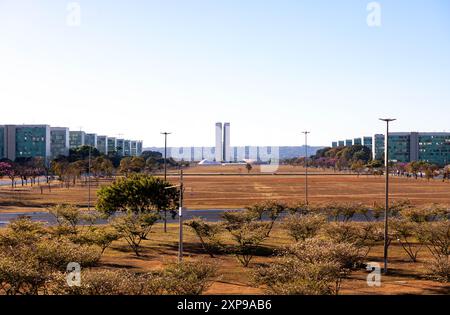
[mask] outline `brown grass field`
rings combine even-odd
[[[239,167],[232,166],[220,167],[196,167],[187,169],[184,179],[185,183],[185,206],[192,209],[216,209],[241,208],[262,201],[270,199],[279,200],[287,202],[299,202],[304,200],[305,188],[305,177],[301,168],[282,166],[278,175],[262,174],[255,168],[250,174],[238,172]],[[330,174],[317,169],[309,177],[309,198],[311,203],[320,203],[334,201],[351,202],[360,202],[370,205],[384,200],[384,177],[377,176],[355,175],[342,173]],[[55,183],[51,192],[45,187],[42,195],[39,187],[18,187],[13,190],[8,186],[0,186],[0,211],[42,211],[51,205],[62,203],[68,203],[77,205],[83,208],[87,207],[88,197],[87,186],[79,183],[76,187],[62,188]],[[390,195],[392,200],[401,200],[408,199],[414,204],[438,203],[450,205],[450,183],[437,179],[433,180],[391,177]],[[108,184],[110,181],[101,181],[98,185],[94,184],[91,195],[95,203],[95,192],[102,185]],[[170,172],[167,179],[176,184],[180,178],[176,173]],[[230,173],[223,172],[224,169]]]
[[[366,280],[368,272],[363,271],[353,272],[349,278],[343,281],[341,294],[450,294],[450,285],[430,280],[425,276],[430,255],[424,247],[419,254],[419,261],[415,263],[409,262],[407,255],[398,243],[393,243],[390,247],[390,274],[381,278],[381,287],[368,287]],[[115,242],[112,248],[107,249],[102,259],[102,267],[113,268],[125,268],[137,271],[145,271],[163,267],[166,264],[176,261],[178,246],[178,225],[169,224],[167,235],[162,232],[162,225],[158,224],[153,229],[148,241],[144,241],[143,256],[137,257],[131,252],[124,241]],[[185,227],[184,247],[186,260],[201,260],[210,262],[217,265],[219,275],[205,294],[265,294],[265,289],[252,286],[251,277],[252,269],[260,263],[267,262],[273,258],[263,256],[255,257],[248,268],[243,268],[233,255],[223,255],[211,258],[202,251],[201,246],[194,234],[189,229]],[[271,249],[281,248],[282,246],[293,242],[282,228],[276,227],[272,232],[270,238],[262,245]],[[367,258],[367,262],[375,262],[382,263],[382,245],[380,244],[372,249]]]
[[[299,202],[304,200],[305,177],[301,168],[282,166],[275,176],[271,174],[259,175],[256,166],[249,175],[243,167],[228,166],[224,167],[196,167],[187,169],[185,179],[185,206],[191,209],[214,209],[241,208],[269,198],[289,202]],[[398,243],[393,243],[390,248],[391,274],[382,277],[382,287],[368,287],[366,283],[367,272],[361,271],[353,273],[350,278],[344,281],[341,293],[346,294],[450,294],[450,285],[429,280],[423,275],[427,273],[427,262],[431,258],[425,247],[419,255],[419,262],[412,264]],[[335,201],[358,201],[369,205],[376,201],[384,201],[384,177],[373,176],[326,173],[321,170],[313,170],[309,179],[309,193],[311,203],[317,203]],[[177,226],[170,224],[168,234],[162,233],[162,224],[156,224],[148,241],[144,242],[143,257],[136,257],[122,240],[114,243],[112,248],[107,249],[101,261],[102,267],[115,268],[130,268],[134,270],[141,271],[157,268],[175,260],[177,255]],[[18,187],[13,190],[8,186],[0,186],[0,211],[9,212],[46,211],[47,207],[55,204],[70,203],[86,209],[88,197],[87,188],[83,183],[71,188],[62,188],[55,182],[50,193],[45,187],[42,195],[39,187]],[[221,277],[215,280],[206,294],[253,294],[264,293],[263,289],[252,286],[250,280],[250,270],[257,264],[272,259],[268,257],[256,257],[252,262],[250,268],[243,268],[232,255],[223,255],[213,259],[202,252],[200,244],[189,229],[185,227],[185,249],[186,259],[199,259],[211,261],[218,265]],[[450,183],[439,180],[412,179],[391,177],[391,199],[396,200],[408,199],[414,204],[438,203],[450,205]],[[292,242],[284,230],[276,227],[272,236],[263,244],[269,248],[275,249]],[[381,244],[372,249],[368,257],[368,261],[381,262],[382,248]],[[95,202],[95,191],[102,185],[108,184],[110,181],[101,181],[98,186],[92,187],[93,202]],[[178,180],[178,175],[172,171],[168,179],[175,184]]]

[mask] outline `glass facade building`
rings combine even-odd
[[[48,125],[0,125],[0,159],[5,158],[13,161],[18,158],[41,157],[48,161],[61,155],[65,156],[69,155],[69,149],[79,147],[83,145],[89,145],[98,149],[100,153],[105,154],[117,150],[117,142],[116,138],[104,136],[97,136],[97,134],[91,133],[87,134],[83,131],[71,131],[66,127],[51,127]],[[135,141],[119,139],[119,144],[123,143],[123,155],[142,155],[143,145],[142,141]],[[133,151],[130,144],[133,143]]]
[[[360,138],[355,138],[353,141],[353,145],[362,145],[362,139]]]
[[[114,137],[108,137],[107,140],[107,152],[110,153],[116,152],[117,143],[117,139]]]
[[[412,161],[423,161],[441,166],[450,164],[450,133],[441,132],[443,133],[397,132],[391,132],[389,135],[389,157],[390,161],[408,163]],[[362,137],[363,145],[371,149],[374,159],[383,161],[385,153],[385,136],[382,134],[376,134],[372,137]],[[359,144],[361,138],[355,138],[353,144]],[[339,141],[336,145],[344,147],[344,141]],[[350,140],[346,140],[345,145],[348,146]],[[333,142],[332,146],[335,146],[337,142]]]
[[[131,156],[137,156],[137,141],[132,141],[130,142],[131,148]],[[193,157],[193,154],[192,155]]]
[[[13,156],[11,153],[10,157],[15,157],[11,160],[24,157],[41,157],[47,160],[50,156],[50,127],[47,125],[23,125],[19,126],[14,126],[15,140],[15,151]]]
[[[131,154],[131,141],[129,140],[124,140],[124,156],[130,156]]]
[[[137,156],[141,156],[143,151],[143,142],[141,141],[137,141],[137,153],[136,151]]]
[[[97,134],[93,133],[87,133],[85,136],[85,145],[91,146],[92,147],[97,148]]]
[[[98,136],[97,139],[97,148],[100,153],[104,154],[108,154],[108,137],[106,136]]]
[[[85,145],[85,132],[83,131],[70,131],[70,148],[76,148]]]
[[[62,155],[63,156],[67,156],[69,153],[69,141],[70,135],[69,130],[68,128],[60,127],[51,127],[50,131],[51,133],[51,158],[55,158]]]
[[[116,149],[117,153],[121,156],[124,156],[124,139],[117,139],[116,144]]]
[[[440,166],[448,165],[450,160],[450,133],[418,133],[418,151],[419,159],[433,164],[442,165]]]
[[[370,149],[371,151],[373,150],[373,146],[372,143],[373,141],[372,137],[363,137],[363,145]]]

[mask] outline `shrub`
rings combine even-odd
[[[40,266],[38,262],[34,258],[32,254],[26,255],[25,256],[23,251],[20,256],[4,256],[0,257],[0,293],[3,293],[7,295],[38,295],[40,291],[45,291],[46,286],[53,278],[53,274],[49,269],[44,266]]]
[[[284,222],[285,227],[288,231],[289,235],[296,241],[303,241],[309,238],[315,237],[323,226],[327,223],[327,219],[324,215],[314,214],[302,215],[296,214],[292,214],[287,217]]]
[[[413,222],[420,223],[438,221],[436,220],[447,219],[449,212],[447,208],[439,206],[440,205],[433,205],[424,207],[416,208],[407,208],[401,211],[401,216]]]
[[[65,276],[60,276],[58,283],[54,290],[54,294],[85,295],[149,295],[164,294],[164,285],[160,275],[157,273],[151,274],[151,273],[139,275],[125,270],[84,270],[81,274],[81,281],[80,286],[75,286],[69,287],[66,282]]]
[[[427,247],[436,260],[443,258],[448,258],[450,251],[450,223],[449,219],[444,221],[431,222],[429,223],[419,225],[418,230],[417,236],[420,241],[424,242]]]
[[[223,227],[230,233],[231,237],[234,242],[234,246],[231,250],[238,260],[244,267],[248,267],[249,263],[256,253],[260,245],[268,236],[268,232],[270,229],[271,223],[257,222],[255,216],[250,215],[246,210],[242,212],[226,212],[222,215],[225,220]]]
[[[94,266],[100,261],[101,253],[99,249],[94,247],[74,244],[67,240],[46,240],[37,244],[35,251],[36,258],[40,264],[44,264],[50,267],[50,268],[62,271],[66,270],[67,265],[71,262],[78,262],[83,268]]]
[[[430,265],[430,277],[438,281],[445,282],[445,283],[450,282],[450,262],[448,258],[442,257],[441,258],[435,259],[434,259]]]
[[[416,247],[412,241],[412,238],[417,234],[418,224],[404,219],[392,218],[389,222],[390,227],[394,236],[398,241],[401,245],[404,250],[408,255],[412,261],[416,263],[418,254],[422,247],[419,243]]]
[[[218,252],[221,246],[220,239],[219,241],[218,235],[221,230],[219,225],[215,224],[209,224],[200,218],[195,218],[184,223],[184,224],[192,229],[199,239],[204,250],[214,259],[214,253]]]
[[[325,226],[324,232],[327,237],[337,243],[350,243],[360,249],[366,247],[366,252],[364,256],[366,256],[374,244],[376,242],[383,239],[383,235],[378,225],[374,223],[368,222],[332,222]]]
[[[247,212],[249,216],[254,217],[260,221],[264,219],[269,219],[270,224],[268,225],[267,236],[269,236],[272,229],[275,223],[282,213],[288,209],[288,206],[284,203],[276,201],[267,201],[251,206],[247,208]]]
[[[64,274],[59,274],[58,280],[53,284],[53,293],[58,294],[83,295],[160,295],[164,294],[185,295],[197,295],[201,294],[208,288],[211,283],[211,279],[216,275],[216,267],[204,262],[183,262],[167,266],[166,270],[143,273],[135,273],[124,270],[83,270],[81,274],[81,282],[80,286],[68,287]]]
[[[200,295],[210,286],[211,280],[216,274],[216,267],[210,264],[200,261],[194,262],[184,262],[171,265],[164,270],[164,281],[166,285],[166,290],[167,294],[180,295]]]
[[[359,265],[362,258],[359,253],[358,249],[351,244],[343,243],[337,244],[331,241],[322,240],[314,238],[290,246],[280,253],[275,261],[257,268],[253,274],[253,278],[256,284],[265,286],[270,294],[338,294],[342,280],[347,276],[351,269]]]
[[[291,214],[295,214],[304,215],[309,214],[312,210],[310,205],[306,204],[306,202],[301,202],[293,204],[292,204],[287,207],[287,211]]]
[[[27,217],[19,217],[19,218],[10,222],[4,232],[5,233],[0,233],[0,247],[4,247],[4,250],[13,248],[16,246],[27,246],[35,244],[42,237],[47,233],[42,224],[40,223],[31,221],[31,219]]]
[[[112,243],[120,238],[120,235],[117,230],[108,226],[102,227],[93,227],[87,231],[80,235],[77,235],[70,238],[72,242],[82,245],[93,245],[98,246],[101,250],[102,255],[106,249],[111,246]]]

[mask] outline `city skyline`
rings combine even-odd
[[[300,145],[304,142],[300,130],[311,130],[310,145],[327,145],[335,138],[342,138],[358,129],[362,134],[383,133],[384,127],[377,119],[388,114],[399,119],[391,127],[393,132],[402,130],[449,131],[450,69],[450,5],[448,1],[409,1],[381,2],[381,27],[372,27],[367,24],[367,1],[356,0],[343,2],[316,1],[248,2],[235,1],[217,2],[200,1],[167,3],[158,1],[129,4],[119,2],[99,1],[79,2],[81,12],[79,25],[68,25],[67,20],[71,13],[64,2],[3,0],[0,4],[0,69],[0,103],[2,107],[1,123],[36,124],[44,121],[50,125],[62,125],[74,130],[93,130],[116,137],[117,127],[130,138],[142,138],[146,144],[160,145],[164,140],[158,135],[162,129],[174,132],[169,141],[173,146],[200,145],[214,141],[214,136],[206,132],[214,121],[232,121],[234,133],[241,136],[234,139],[234,145]]]

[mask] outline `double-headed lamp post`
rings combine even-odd
[[[308,134],[311,132],[307,131],[305,131],[301,132],[305,135],[305,202],[307,206],[309,204],[308,199]]]
[[[394,121],[397,119],[387,118],[380,118],[380,120],[386,122],[385,148],[385,202],[384,225],[384,273],[386,274],[388,271],[388,244],[389,240],[388,231],[388,226],[389,204],[389,123]]]
[[[170,132],[161,132],[162,135],[164,135],[164,140],[165,138],[164,145],[164,181],[168,180],[167,179],[167,136],[171,134]],[[168,232],[167,231],[167,212],[168,211],[164,210],[164,233]]]

